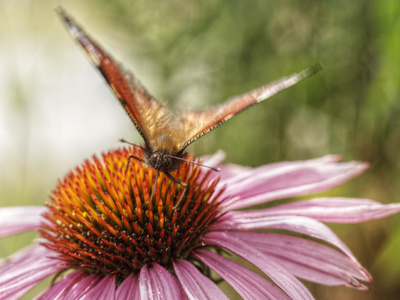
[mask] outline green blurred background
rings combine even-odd
[[[224,1],[218,0],[196,1],[94,1],[1,0],[0,5],[0,193],[0,205],[42,205],[59,179],[85,159],[96,153],[119,147],[119,137],[140,143],[140,137],[102,79],[68,35],[54,13],[54,8],[60,4],[106,49],[136,75],[154,96],[166,103],[174,111],[203,108],[321,62],[324,71],[240,115],[193,144],[189,150],[199,156],[223,149],[227,155],[226,162],[254,166],[284,160],[308,159],[328,154],[341,154],[344,160],[368,161],[372,166],[365,174],[345,185],[323,194],[374,199],[383,203],[398,202],[400,130],[400,1],[313,1],[309,0],[287,1]],[[323,287],[307,283],[316,299],[400,299],[400,267],[399,263],[400,235],[399,216],[364,224],[331,226],[349,246],[374,277],[368,293],[337,287]],[[25,234],[1,240],[0,253],[3,257],[29,243],[35,235]],[[221,284],[229,297],[236,297],[227,285]]]

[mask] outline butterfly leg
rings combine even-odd
[[[128,158],[128,159],[125,172],[127,171],[129,167],[129,163],[131,159],[136,159],[144,163],[146,163],[145,160],[142,159],[138,157],[131,154],[130,154]]]
[[[168,178],[177,183],[183,186],[184,187],[188,186],[187,185],[187,184],[175,178],[169,173],[166,171],[164,171],[164,173]]]
[[[179,199],[175,205],[174,205],[173,209],[176,210],[176,208],[178,208],[186,195],[187,189],[188,188],[184,187],[184,190],[181,195]]]
[[[151,194],[150,199],[145,203],[147,204],[152,201],[156,188],[157,182],[159,175],[159,171],[157,171],[154,183]]]

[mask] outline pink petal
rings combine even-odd
[[[218,167],[218,166],[225,158],[226,157],[225,152],[221,151],[217,151],[215,154],[207,156],[203,156],[200,158],[200,162],[205,165],[211,167]]]
[[[51,256],[55,253],[42,246],[37,244],[34,244],[21,250],[16,252],[6,259],[2,259],[0,263],[0,280],[12,274],[17,274],[21,272],[19,268],[29,268],[29,265],[34,264],[39,258],[51,262],[48,264],[53,264],[56,260],[47,257]]]
[[[2,261],[0,267],[0,299],[6,299],[12,296],[17,298],[23,295],[39,282],[50,275],[55,274],[61,271],[65,268],[60,264],[58,260],[48,258],[48,255],[53,253],[42,246],[36,245],[24,249],[16,253],[7,260]]]
[[[316,164],[313,160],[311,164],[307,162],[288,164],[284,167],[266,171],[260,171],[258,167],[250,172],[246,172],[247,176],[234,184],[230,183],[227,187],[226,193],[229,195],[240,196],[239,200],[227,205],[226,210],[233,210],[258,204],[278,199],[303,195],[323,191],[334,187],[347,181],[363,172],[368,166],[367,164],[358,162],[334,163],[322,163]]]
[[[68,290],[66,294],[62,299],[68,300],[71,299],[82,299],[83,296],[94,287],[97,285],[102,278],[102,276],[97,274],[93,274],[88,276],[77,282]]]
[[[215,175],[217,175],[223,178],[224,181],[230,178],[233,178],[243,174],[243,173],[247,172],[252,169],[251,168],[238,165],[230,164],[226,164],[222,166],[221,165],[221,170],[220,172]]]
[[[187,297],[183,290],[178,281],[174,276],[174,275],[161,266],[155,263],[150,266],[146,265],[140,270],[139,280],[141,299],[155,300],[159,299],[170,300],[187,299]]]
[[[251,300],[254,299],[291,299],[284,292],[268,280],[256,273],[243,266],[220,255],[206,250],[197,250],[192,253],[194,257],[203,262],[234,288],[243,298]],[[212,299],[221,299],[219,298],[209,298]],[[195,298],[199,300],[203,298]]]
[[[225,154],[223,151],[219,151],[213,155],[209,156],[203,156],[197,161],[206,167],[212,167],[216,168],[220,166],[220,164],[225,158]],[[220,177],[221,175],[219,171],[211,171],[211,172],[207,178],[207,182],[213,181],[214,180]],[[197,181],[199,182],[203,181],[206,175],[206,173],[202,172],[199,177]]]
[[[55,300],[60,300],[64,299],[66,293],[79,281],[87,276],[84,271],[78,270],[79,271],[75,271],[72,273],[68,274],[56,283],[52,285],[47,289],[41,293],[41,294],[34,298],[36,300],[46,300],[50,299]]]
[[[323,222],[336,223],[358,223],[382,218],[396,213],[400,211],[400,204],[383,204],[367,199],[339,198],[340,197],[330,198],[317,198],[306,201],[302,201],[281,205],[267,209],[259,210],[259,214],[267,216],[292,215],[309,217]]]
[[[361,289],[366,289],[366,287],[358,282],[355,278],[366,281],[370,280],[367,271],[363,269],[351,259],[332,248],[316,242],[297,237],[279,234],[269,233],[247,232],[228,232],[234,238],[238,238],[242,240],[265,253],[287,269],[295,276],[314,282],[326,285],[344,285],[350,287],[355,287]]]
[[[226,296],[217,286],[212,280],[205,276],[191,263],[185,260],[181,259],[177,259],[173,264],[175,272],[181,284],[189,299],[193,300],[200,299],[211,299],[209,300],[218,299],[225,299],[229,300]]]
[[[4,237],[23,232],[37,229],[42,219],[41,215],[46,208],[42,206],[38,207],[32,206],[28,206],[26,207],[10,207],[0,208],[0,237]]]
[[[332,230],[322,223],[313,219],[299,216],[289,216],[267,217],[260,216],[257,218],[253,217],[256,211],[236,211],[228,213],[211,226],[211,230],[219,230],[221,231],[265,229],[275,229],[286,230],[306,235],[326,242],[336,247],[351,259],[359,266],[360,270],[364,270],[363,269],[346,245],[336,236]],[[367,277],[370,278],[370,275],[365,271]]]
[[[139,284],[138,276],[131,274],[121,283],[116,292],[116,296],[115,299],[120,300],[141,300]]]
[[[289,173],[296,170],[300,170],[306,168],[322,166],[329,163],[333,163],[339,161],[342,157],[335,155],[327,155],[320,158],[303,161],[298,161],[280,162],[272,164],[264,165],[254,169],[250,168],[242,169],[241,172],[231,172],[237,174],[231,174],[237,176],[229,176],[226,178],[223,177],[216,189],[216,195],[222,188],[228,187],[228,191],[232,196],[227,199],[233,199],[237,201],[240,197],[236,197],[236,193],[240,193],[244,190],[246,190],[246,185],[241,185],[245,182],[248,182],[250,178],[250,184],[254,181],[254,177],[262,176],[267,177],[272,177],[278,174],[283,173]],[[228,207],[233,204],[228,200],[227,208]],[[220,169],[222,169],[222,176],[224,171],[224,166]],[[235,203],[235,205],[240,205],[240,203]],[[239,189],[234,188],[236,185]],[[229,165],[228,167],[228,175],[229,173]],[[225,195],[227,195],[227,191],[225,191]]]
[[[89,300],[93,299],[100,300],[111,300],[115,299],[116,289],[115,280],[115,276],[113,275],[107,275],[96,285],[90,289],[87,293],[85,293],[81,299],[84,300]]]
[[[247,168],[247,170],[243,170],[243,174],[238,174],[233,178],[226,179],[221,182],[224,184],[231,185],[237,183],[243,182],[243,180],[247,180],[249,176],[254,175],[254,173],[261,174],[271,174],[272,177],[275,173],[289,172],[297,169],[301,169],[307,167],[315,167],[323,165],[330,163],[334,163],[340,161],[341,157],[337,155],[327,155],[319,158],[302,161],[287,161],[274,163],[265,165],[255,168]]]
[[[293,299],[314,299],[311,294],[301,282],[274,261],[268,256],[239,239],[232,238],[228,233],[220,232],[210,232],[205,235],[203,239],[206,244],[218,246],[232,252],[255,265],[267,275],[285,292]]]

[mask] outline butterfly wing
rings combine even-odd
[[[150,149],[154,149],[152,143],[164,128],[168,126],[170,115],[166,108],[152,97],[131,74],[127,72],[106,53],[83,31],[81,27],[74,22],[61,7],[57,7],[57,11],[70,33],[83,48],[94,64],[103,76],[126,111],[144,140],[146,144]]]
[[[322,69],[319,64],[303,71],[254,90],[250,92],[228,100],[224,103],[199,112],[188,112],[184,113],[170,122],[170,114],[167,109],[150,95],[131,74],[125,71],[89,37],[85,33],[66,13],[60,6],[57,11],[71,34],[83,48],[108,83],[140,133],[148,147],[152,150],[164,149],[171,154],[177,153],[183,150],[190,144],[205,134],[227,121],[240,112],[271,97],[317,72]]]
[[[318,64],[301,72],[281,79],[242,95],[234,97],[221,104],[199,112],[186,112],[173,121],[170,127],[181,128],[183,129],[178,136],[177,141],[177,145],[178,149],[182,150],[202,136],[219,126],[239,113],[244,110],[267,99],[314,74],[322,69],[321,65]]]

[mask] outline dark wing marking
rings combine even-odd
[[[166,127],[169,121],[170,115],[166,108],[152,97],[140,84],[133,75],[125,71],[107,54],[93,41],[87,36],[80,26],[75,23],[61,7],[57,7],[57,11],[70,33],[83,48],[94,64],[101,73],[110,86],[131,119],[147,145],[151,147],[152,140],[156,137],[160,129]]]
[[[182,131],[177,140],[177,147],[180,151],[185,148],[190,144],[199,138],[222,124],[244,110],[267,99],[316,73],[322,69],[321,65],[318,64],[299,73],[281,79],[242,95],[232,98],[221,104],[199,112],[186,112],[173,121],[171,127],[176,129],[181,128]],[[184,127],[179,126],[184,123]]]

